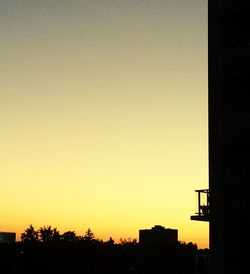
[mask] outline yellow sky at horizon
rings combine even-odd
[[[0,87],[1,133],[0,180],[2,192],[0,203],[1,231],[15,231],[19,234],[32,223],[36,228],[49,224],[61,231],[74,230],[81,236],[90,227],[98,238],[138,238],[138,230],[151,227],[157,224],[179,230],[179,240],[196,243],[202,247],[208,247],[208,223],[189,221],[196,208],[195,189],[206,188],[208,184],[207,75],[207,10],[206,1],[194,0],[119,1],[75,0],[71,1],[57,0],[44,2],[25,0],[0,2],[0,31],[3,38]]]

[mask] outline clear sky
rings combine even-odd
[[[207,1],[203,0],[13,0],[0,2],[1,61],[0,66],[0,125],[1,129],[0,156],[0,178],[1,190],[0,209],[0,231],[16,231],[18,237],[30,223],[36,228],[45,225],[57,227],[61,233],[71,229],[81,236],[90,227],[98,238],[105,240],[110,236],[117,240],[121,238],[138,238],[138,229],[149,228],[156,224],[179,230],[179,240],[197,243],[199,247],[208,247],[208,223],[190,221],[190,216],[196,211],[196,198],[194,190],[208,187],[207,72]]]

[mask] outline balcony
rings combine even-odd
[[[201,189],[199,190],[195,190],[196,194],[197,192],[198,200],[198,206],[197,211],[194,216],[193,214],[191,217],[191,220],[202,221],[209,221],[209,189]]]

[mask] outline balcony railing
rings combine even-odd
[[[198,207],[197,211],[194,216],[193,214],[191,217],[191,220],[204,221],[209,221],[209,217],[210,213],[209,209],[209,189],[202,189],[198,190],[195,190],[198,196]]]

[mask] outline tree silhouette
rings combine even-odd
[[[67,231],[61,235],[57,229],[50,226],[42,226],[37,232],[31,224],[21,235],[21,243],[17,243],[12,249],[6,250],[7,246],[0,246],[0,262],[5,260],[8,267],[4,273],[15,274],[28,274],[35,273],[39,274],[46,273],[50,274],[55,273],[69,273],[74,274],[79,273],[79,267],[85,274],[114,273],[128,274],[137,273],[149,274],[156,273],[181,274],[193,274],[197,270],[202,271],[198,274],[205,274],[208,268],[208,251],[200,253],[195,244],[178,242],[173,244],[145,246],[138,243],[136,239],[131,238],[123,239],[121,238],[119,243],[115,243],[112,238],[105,242],[96,238],[89,227],[83,236],[77,236],[74,231]],[[10,261],[14,272],[9,271]]]
[[[93,232],[92,232],[90,228],[89,227],[85,234],[83,239],[87,241],[92,241],[94,238],[95,237]]]
[[[48,242],[58,240],[60,239],[60,234],[56,227],[52,229],[50,225],[48,226],[44,226],[39,229],[39,234],[41,241],[45,243]]]
[[[35,242],[39,240],[39,232],[35,230],[32,224],[21,234],[21,241],[24,242]]]
[[[120,244],[125,246],[125,245],[129,246],[127,245],[133,246],[137,245],[137,240],[136,239],[132,239],[130,238],[126,239],[120,238]]]
[[[108,241],[106,243],[110,245],[114,245],[115,242],[112,238],[111,236]]]
[[[61,235],[61,239],[67,241],[67,242],[71,242],[76,241],[76,233],[73,231],[68,231],[66,232]]]

